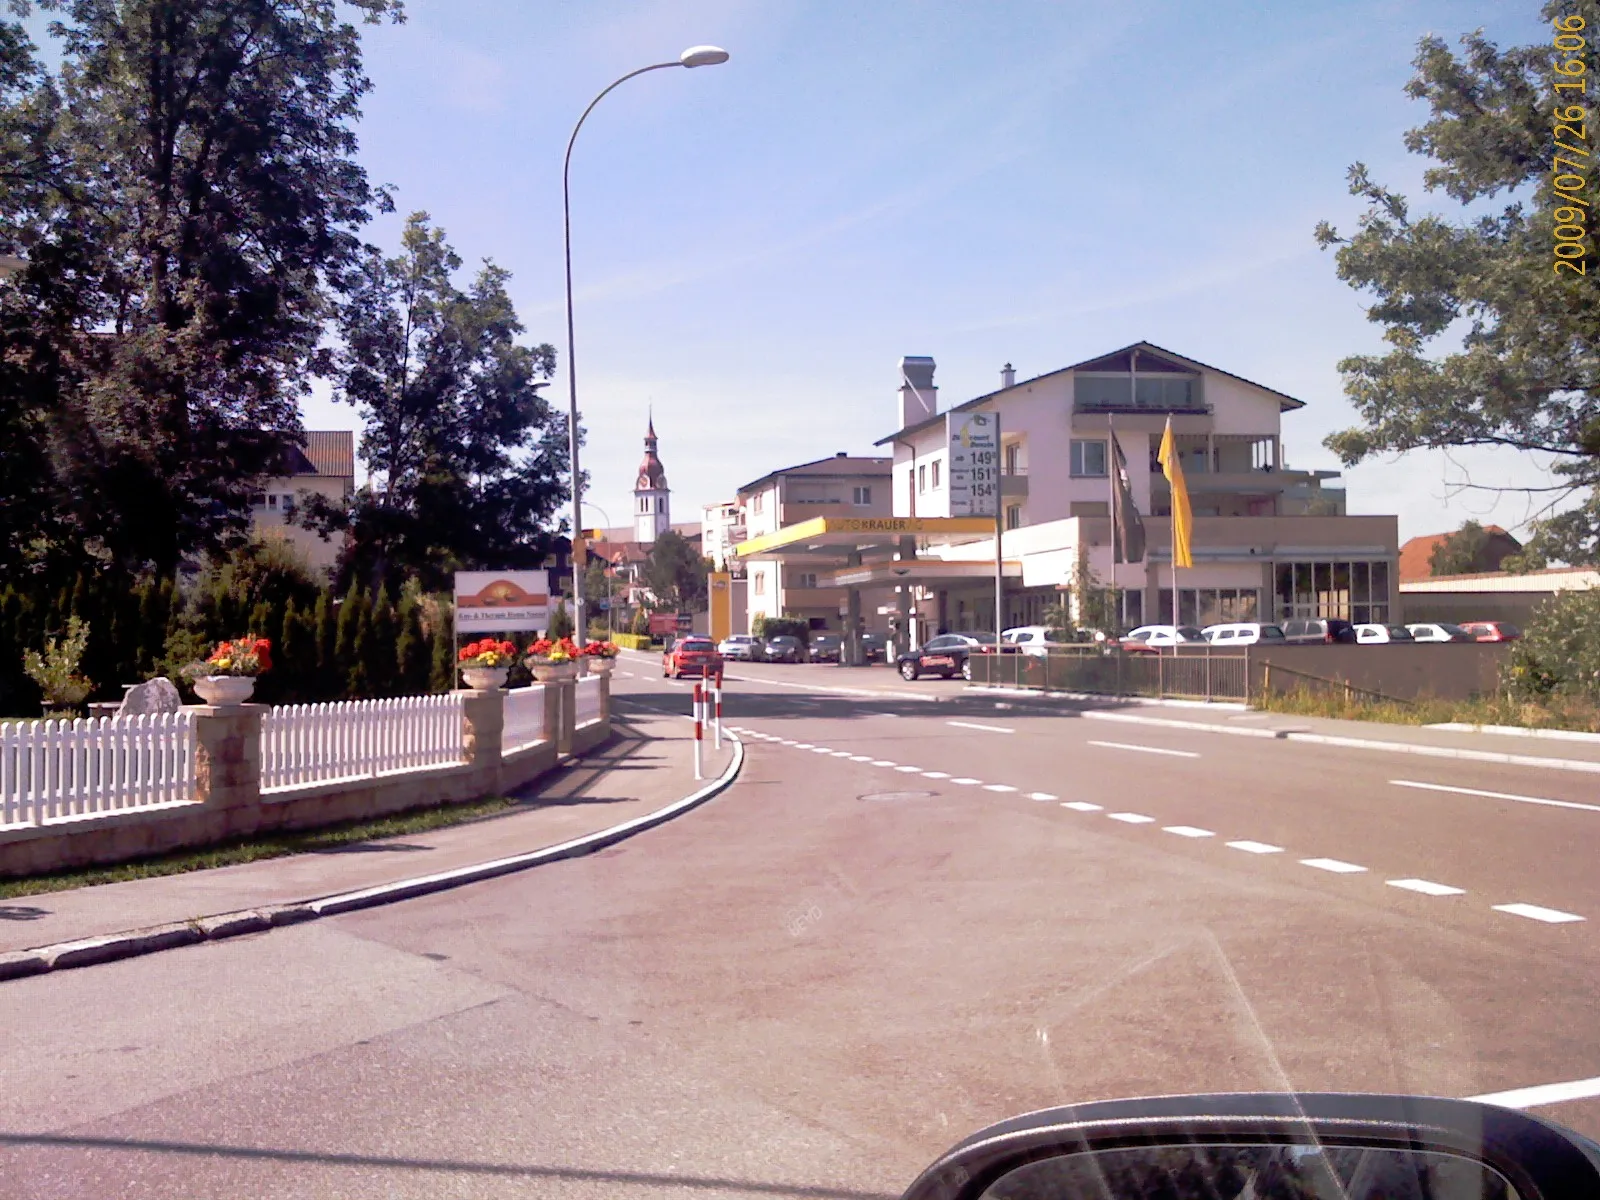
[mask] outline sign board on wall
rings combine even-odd
[[[972,516],[991,517],[997,515],[1000,489],[1000,443],[998,414],[978,412],[952,413],[947,415],[949,512],[952,517]]]
[[[648,620],[648,629],[651,636],[660,636],[669,634],[693,632],[693,613],[650,613]]]
[[[550,601],[547,575],[542,571],[513,571],[509,572],[457,572],[454,577],[455,625],[457,632],[463,634],[541,631],[549,627]]]

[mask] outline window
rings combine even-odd
[[[1069,516],[1074,517],[1107,517],[1111,515],[1109,501],[1070,501]]]
[[[753,498],[752,511],[756,514],[760,514],[764,512],[764,492],[757,492]]]
[[[1197,625],[1202,626],[1224,623],[1253,622],[1259,620],[1260,594],[1259,589],[1217,588],[1179,589],[1179,621],[1173,622],[1171,616],[1172,595],[1170,587],[1161,590],[1159,624]]]
[[[266,494],[267,507],[270,509],[276,509],[278,506],[279,495],[274,493]]]
[[[766,576],[764,572],[758,572],[753,574],[753,590],[756,595],[765,595],[765,590]]]
[[[1010,475],[1018,475],[1021,471],[1021,443],[1010,443],[1004,446],[1004,473]]]
[[[1006,505],[1004,517],[1006,530],[1017,530],[1022,524],[1022,506],[1018,504]]]
[[[925,464],[917,468],[917,490],[919,494],[926,492],[926,480],[927,468]]]
[[[1126,374],[1098,375],[1076,375],[1074,382],[1075,405],[1079,409],[1103,409],[1159,411],[1191,411],[1200,407],[1198,377],[1164,373],[1160,375],[1140,375],[1136,378]]]
[[[941,486],[941,461],[935,460],[931,465],[931,489],[938,490]]]
[[[853,489],[853,504],[857,506],[870,506],[872,502],[872,488],[869,486],[855,486]]]
[[[1363,562],[1280,562],[1276,568],[1275,588],[1279,615],[1284,617],[1338,619],[1361,623],[1386,624],[1389,616],[1389,564],[1386,560]]]
[[[265,505],[266,498],[264,493],[253,493],[250,502],[253,506],[259,507]]]
[[[818,578],[817,573],[810,572],[796,574],[794,586],[801,588],[814,589],[818,587]]]
[[[1076,477],[1103,477],[1107,475],[1107,443],[1102,441],[1073,440],[1071,444],[1070,457],[1071,474]]]

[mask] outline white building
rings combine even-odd
[[[297,524],[296,516],[311,494],[319,495],[336,506],[342,506],[353,492],[355,472],[354,435],[351,431],[307,431],[304,451],[296,447],[289,449],[281,474],[263,481],[262,490],[251,498],[251,531],[257,537],[289,544],[304,560],[308,566],[325,574],[331,574],[346,541],[343,535],[336,540]]]

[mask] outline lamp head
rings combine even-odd
[[[683,66],[691,68],[725,63],[731,57],[727,51],[719,47],[707,45],[697,45],[687,49],[680,55],[680,61]]]

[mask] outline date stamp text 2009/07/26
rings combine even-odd
[[[1551,187],[1553,204],[1553,271],[1587,275],[1588,248],[1591,243],[1592,202],[1586,195],[1593,161],[1589,129],[1590,106],[1579,103],[1563,104],[1565,100],[1586,100],[1589,88],[1585,19],[1580,15],[1555,18],[1553,45],[1562,55],[1552,64],[1555,105]]]

